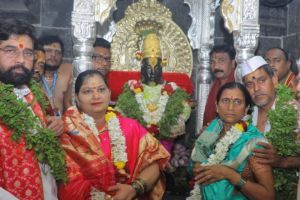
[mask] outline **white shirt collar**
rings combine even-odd
[[[18,99],[24,99],[22,98],[30,93],[30,89],[26,86],[24,86],[26,85],[22,86],[18,88],[14,88],[13,91],[16,95]]]
[[[258,107],[256,106],[254,106],[252,116],[252,124],[255,126],[257,126],[258,114]],[[267,120],[265,125],[264,132],[265,133],[269,132],[271,129],[271,125],[269,120]],[[275,100],[271,108],[273,110],[275,109],[276,101],[277,100]]]

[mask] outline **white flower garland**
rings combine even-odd
[[[123,167],[122,163],[121,169],[122,168],[124,167],[126,162],[128,161],[126,150],[126,145],[125,138],[120,127],[119,119],[117,118],[116,114],[112,112],[108,112],[105,117],[107,123],[110,139],[111,144],[113,161],[115,166],[119,169],[121,168],[119,166],[120,162],[125,164],[124,165]],[[83,113],[83,118],[85,122],[92,131],[95,136],[99,140],[98,136],[99,132],[96,126],[95,120],[90,116],[85,113]],[[108,118],[107,116],[108,114],[109,116]]]
[[[201,163],[202,166],[208,166],[220,164],[225,158],[228,152],[230,146],[236,142],[240,137],[243,131],[239,128],[236,126],[240,124],[236,124],[235,126],[232,126],[230,130],[226,132],[225,136],[218,141],[215,148],[215,153],[211,154],[208,159],[208,163]],[[202,199],[201,190],[201,186],[197,184],[196,183],[192,191],[190,193],[192,194],[185,200],[200,200]]]
[[[143,118],[147,124],[155,124],[156,126],[161,119],[165,111],[165,109],[169,99],[169,95],[165,92],[161,94],[157,102],[157,108],[153,111],[149,110],[147,102],[144,98],[144,93],[141,89],[141,91],[137,92],[132,91],[135,93],[135,98],[139,106],[139,108],[143,113]],[[179,87],[174,82],[170,82],[169,85],[171,85],[173,90],[175,90]],[[136,80],[130,80],[128,83],[129,86],[131,86],[138,83],[137,82]]]

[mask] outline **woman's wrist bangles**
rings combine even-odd
[[[140,196],[147,192],[147,185],[145,181],[141,179],[138,178],[132,182],[131,185],[134,189],[136,192],[136,196]]]
[[[235,185],[238,190],[241,190],[244,186],[246,183],[246,182],[241,176],[237,184]]]

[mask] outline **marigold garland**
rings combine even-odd
[[[297,128],[297,123],[298,113],[294,106],[290,102],[294,101],[294,97],[291,90],[287,86],[283,85],[279,85],[276,95],[277,95],[275,110],[269,110],[268,117],[271,124],[271,129],[266,135],[266,136],[277,150],[279,155],[283,157],[293,156],[297,156],[297,152],[300,146],[295,142],[297,134],[295,131]],[[296,175],[297,170],[288,170],[277,168],[273,169],[275,180],[275,187],[277,194],[278,198],[292,199],[296,199],[297,185],[298,178]]]
[[[66,166],[64,157],[64,153],[58,140],[52,130],[40,126],[40,119],[33,114],[27,107],[27,105],[21,100],[17,99],[17,98],[13,91],[14,87],[13,85],[0,83],[0,118],[3,123],[9,128],[13,130],[11,138],[14,141],[19,142],[22,136],[25,136],[26,146],[27,150],[34,150],[38,161],[41,163],[47,163],[51,168],[51,172],[55,179],[60,182],[66,182],[67,178],[66,170]],[[39,103],[44,113],[47,107],[47,103],[44,95],[35,81],[32,80],[29,85],[30,88],[34,95],[36,99]]]
[[[158,123],[157,126],[159,130],[159,134],[156,136],[160,139],[165,139],[169,138],[170,134],[170,128],[177,123],[178,116],[183,113],[183,102],[188,99],[188,94],[183,90],[178,87],[172,94],[169,98],[165,108],[165,111],[162,117]],[[122,93],[119,97],[117,103],[116,107],[121,110],[122,113],[126,116],[137,120],[145,127],[147,127],[147,122],[143,118],[143,112],[139,108],[139,106],[133,93],[130,89],[128,84],[126,84]]]

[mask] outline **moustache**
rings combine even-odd
[[[221,72],[219,73],[224,73],[224,70],[218,69],[216,69],[212,72],[215,74]]]
[[[47,70],[52,70],[50,71],[57,70],[59,67],[59,65],[56,66],[50,65],[46,63],[45,62],[44,68]]]
[[[255,92],[253,95],[253,99],[254,98],[261,95],[267,95],[265,93],[258,91],[259,92]]]
[[[13,66],[7,71],[10,72],[11,72],[17,69],[22,69],[23,72],[29,72],[29,71],[25,66],[21,64],[18,64]]]

